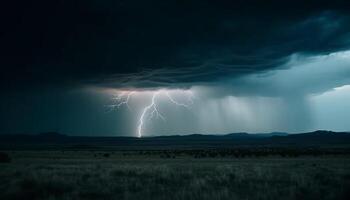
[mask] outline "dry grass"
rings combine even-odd
[[[13,163],[0,164],[0,199],[85,199],[184,199],[302,199],[348,199],[350,188],[350,158],[344,157],[330,157],[278,158],[213,159],[198,159],[188,158],[164,159],[152,157],[124,157],[115,153],[105,158],[103,153],[89,152],[12,152]]]

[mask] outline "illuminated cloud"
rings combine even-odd
[[[42,0],[32,1],[5,1],[0,13],[2,19],[6,19],[2,26],[0,52],[1,122],[0,132],[33,132],[56,131],[74,135],[128,135],[136,136],[143,110],[149,106],[149,111],[145,112],[146,119],[155,110],[152,106],[152,97],[159,91],[170,91],[170,98],[164,93],[156,95],[157,109],[166,120],[153,118],[142,124],[143,135],[156,135],[202,133],[222,133],[242,131],[255,132],[285,131],[298,132],[322,128],[336,129],[336,122],[322,117],[333,103],[322,103],[326,98],[345,106],[347,102],[321,96],[332,90],[349,84],[350,14],[348,1],[259,1],[219,1],[193,0],[184,2],[156,0],[146,1],[135,0],[125,1],[46,1]],[[179,91],[191,91],[195,97],[191,106],[180,106],[175,103],[189,103],[186,95],[175,94]],[[121,98],[115,95],[117,91],[135,91]],[[113,102],[117,111],[107,112]],[[341,118],[346,115],[334,113],[334,118]]]

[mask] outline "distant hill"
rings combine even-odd
[[[53,138],[66,137],[67,135],[56,132],[42,132],[44,133],[39,133],[38,136],[43,137],[49,138]]]
[[[350,133],[344,132],[320,131],[311,132],[296,134],[290,134],[278,132],[262,134],[234,133],[223,135],[200,135],[202,134],[164,136],[146,137],[141,138],[131,137],[97,137],[69,136],[54,132],[42,133],[35,135],[0,135],[0,148],[7,149],[11,148],[43,145],[60,146],[73,146],[96,147],[106,146],[118,148],[134,149],[147,147],[156,149],[160,148],[181,147],[191,148],[204,147],[214,147],[212,148],[231,147],[252,145],[265,146],[308,146],[341,145],[350,145]]]

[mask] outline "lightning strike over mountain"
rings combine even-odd
[[[194,102],[193,100],[194,98],[192,91],[188,90],[172,90],[160,89],[162,90],[151,91],[152,95],[150,104],[146,105],[143,109],[138,121],[137,132],[137,137],[142,137],[143,133],[144,124],[147,116],[148,120],[152,120],[154,117],[159,118],[165,121],[165,117],[164,117],[159,110],[157,101],[162,100],[159,96],[165,96],[168,101],[176,106],[180,106],[189,109]],[[139,96],[146,92],[144,91],[119,91],[118,94],[111,99],[116,103],[107,106],[112,109],[110,110],[118,109],[122,106],[126,106],[131,111],[130,105],[130,101],[133,96]],[[187,96],[188,103],[180,102],[175,99],[170,93],[181,91],[181,94]]]
[[[149,105],[144,108],[139,120],[139,124],[137,129],[138,137],[142,137],[142,129],[144,122],[144,118],[147,113],[151,108],[152,110],[150,114],[150,119],[152,119],[154,114],[155,113],[157,117],[161,117],[164,121],[165,118],[158,112],[157,105],[155,100],[156,98],[159,94],[159,92],[155,92],[152,96],[152,100],[150,105]]]

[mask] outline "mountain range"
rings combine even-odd
[[[350,132],[337,132],[318,130],[319,131],[295,134],[291,134],[279,132],[260,134],[238,133],[232,133],[224,135],[204,135],[200,134],[182,135],[144,137],[140,138],[132,137],[98,137],[76,136],[70,136],[54,132],[43,133],[34,135],[30,135],[20,134],[22,135],[4,134],[0,135],[0,149],[7,149],[20,147],[37,146],[48,146],[93,147],[108,147],[132,149],[143,148],[152,148],[156,149],[161,148],[168,148],[179,147],[184,148],[211,147],[215,148],[226,147],[258,146],[315,146],[350,145]]]

